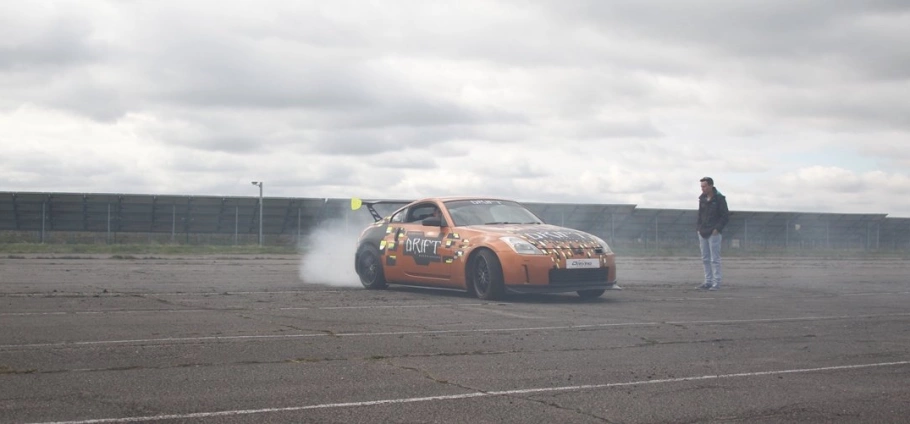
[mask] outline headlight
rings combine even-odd
[[[603,253],[605,254],[609,254],[613,253],[611,249],[607,243],[599,237],[591,235],[595,242],[599,243],[602,247]]]
[[[515,252],[519,254],[532,255],[543,255],[544,253],[524,239],[517,237],[501,237],[500,239],[510,246]]]

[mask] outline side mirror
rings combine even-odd
[[[440,217],[435,217],[431,216],[422,220],[421,223],[424,226],[428,226],[441,227],[446,226],[442,218]]]

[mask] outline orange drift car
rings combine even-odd
[[[600,297],[606,289],[617,288],[614,254],[602,239],[584,232],[547,224],[518,202],[488,198],[429,198],[410,203],[384,218],[376,212],[374,205],[382,203],[403,203],[391,201],[363,201],[352,198],[352,210],[366,205],[376,222],[363,231],[358,241],[355,257],[355,268],[364,286],[369,289],[381,289],[390,284],[400,284],[462,289],[488,300],[500,298],[506,292],[529,293],[553,293],[576,291],[583,299]]]

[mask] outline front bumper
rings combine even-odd
[[[597,258],[600,262],[600,267],[567,268],[567,259],[559,258],[554,261],[550,255],[526,255],[522,256],[506,255],[501,256],[504,285],[506,290],[513,293],[557,293],[572,292],[584,290],[605,290],[617,288],[616,266],[612,255],[605,255]]]
[[[506,292],[525,294],[546,294],[572,292],[588,290],[621,290],[620,286],[615,282],[576,283],[572,284],[546,285],[531,285],[527,284],[515,285],[505,285]]]

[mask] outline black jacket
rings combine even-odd
[[[727,204],[725,196],[720,193],[716,188],[713,188],[714,193],[710,201],[707,199],[707,195],[703,194],[699,197],[699,208],[697,224],[697,231],[704,237],[710,237],[712,233],[715,229],[720,233],[727,224],[729,220],[730,213]]]

